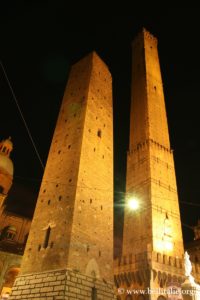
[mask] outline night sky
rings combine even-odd
[[[200,80],[199,71],[200,67],[199,54],[199,22],[198,9],[163,7],[157,10],[153,7],[133,10],[131,15],[76,15],[68,6],[66,1],[32,1],[22,2],[13,0],[12,5],[8,3],[1,7],[0,26],[1,37],[0,46],[1,59],[42,160],[45,164],[69,71],[72,64],[94,49],[109,67],[113,77],[114,123],[115,143],[115,203],[122,201],[125,187],[126,153],[128,146],[131,64],[131,42],[143,26],[158,38],[158,46],[166,103],[170,134],[171,146],[174,151],[177,180],[183,228],[185,242],[193,240],[193,231],[184,225],[194,226],[200,216],[200,202],[199,175],[200,165],[199,116],[199,103],[200,99],[199,84]],[[14,183],[7,201],[8,209],[26,216],[32,216],[42,176],[43,171],[21,118],[1,68],[0,70],[0,90],[1,108],[0,139],[11,136],[14,144],[14,150],[11,156],[15,166]],[[123,214],[122,208],[115,207],[116,244],[121,233]]]

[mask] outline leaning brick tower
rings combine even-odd
[[[178,197],[175,174],[173,154],[170,145],[167,119],[165,105],[162,81],[157,48],[157,39],[144,29],[133,41],[132,74],[132,92],[130,122],[130,132],[129,149],[127,157],[126,195],[125,212],[123,234],[123,244],[122,257],[116,262],[115,269],[115,280],[118,287],[138,289],[141,288],[162,288],[170,284],[173,278],[173,284],[179,284],[183,279],[184,271],[184,267],[182,259],[184,253]],[[138,209],[134,211],[129,208],[129,201],[136,201],[139,205]],[[152,300],[160,295],[151,295]],[[126,299],[133,299],[131,295]],[[120,299],[125,299],[122,295]]]
[[[54,299],[114,299],[113,280],[113,124],[112,101],[112,80],[110,72],[104,62],[93,52],[81,60],[72,67],[60,110],[40,190],[29,236],[22,263],[20,276],[16,280],[12,292],[11,299]]]

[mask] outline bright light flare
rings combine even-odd
[[[139,203],[137,199],[135,198],[130,198],[128,201],[128,206],[130,210],[137,210],[139,207]]]
[[[173,242],[171,241],[161,240],[163,241],[157,241],[156,246],[158,252],[164,252],[162,251],[171,252],[173,249]]]
[[[165,241],[164,244],[165,249],[169,251],[172,251],[173,249],[173,243],[169,241]]]

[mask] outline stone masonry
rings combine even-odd
[[[132,76],[132,91],[130,123],[130,136],[129,149],[127,157],[126,198],[124,224],[122,257],[116,262],[115,269],[115,281],[119,288],[142,289],[146,290],[148,288],[154,289],[163,288],[168,284],[175,285],[180,285],[184,280],[184,269],[182,264],[183,252],[184,254],[179,205],[174,165],[173,152],[170,147],[168,127],[163,88],[158,54],[157,43],[157,39],[147,31],[144,28],[133,41]],[[128,206],[128,201],[132,198],[136,198],[139,204],[138,210],[132,211]],[[160,295],[155,292],[153,294],[144,296],[153,299],[157,299]],[[126,293],[124,293],[119,299],[126,299]],[[128,299],[133,299],[131,294]]]
[[[47,161],[32,223],[21,267],[21,272],[13,288],[11,299],[28,299],[29,293],[37,295],[37,299],[96,299],[98,294],[98,299],[114,299],[114,291],[111,287],[113,282],[113,123],[112,100],[112,78],[108,68],[94,51],[72,66],[62,102]],[[60,272],[64,277],[60,282]],[[37,281],[40,286],[35,285]],[[71,293],[70,297],[67,293]]]
[[[130,197],[136,197],[140,204],[140,208],[137,212],[132,212],[126,207],[125,214],[123,244],[123,255],[131,254],[133,248],[136,253],[147,251],[147,245],[155,251],[170,255],[177,256],[181,259],[184,252],[177,190],[175,173],[173,156],[173,152],[170,147],[169,136],[164,97],[157,47],[157,39],[144,29],[135,39],[133,43],[132,91],[131,111],[130,122],[130,143],[127,158],[126,199],[128,201]]]
[[[101,280],[97,279],[75,272],[68,270],[55,270],[53,271],[36,273],[32,274],[23,275],[16,279],[15,286],[13,287],[11,299],[50,300],[69,300],[80,299],[89,300],[93,299],[106,300],[115,299],[113,296],[113,286]],[[94,295],[94,298],[91,297]]]

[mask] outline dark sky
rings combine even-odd
[[[133,9],[132,14],[123,15],[85,14],[76,15],[68,6],[66,1],[15,1],[9,5],[9,1],[1,7],[0,18],[0,52],[2,61],[34,140],[43,162],[45,164],[69,71],[70,65],[91,51],[96,50],[109,67],[113,77],[114,113],[115,127],[115,201],[119,202],[123,197],[126,162],[126,152],[128,147],[131,61],[131,42],[137,33],[144,26],[158,38],[158,45],[170,132],[171,146],[174,152],[182,221],[186,225],[195,225],[200,215],[200,203],[199,174],[200,166],[199,115],[199,83],[200,79],[199,72],[200,67],[199,54],[199,22],[198,9],[187,7],[146,7],[142,9]],[[1,116],[0,139],[11,136],[14,144],[14,149],[12,156],[15,168],[14,183],[8,199],[8,208],[18,213],[22,213],[28,216],[32,214],[43,172],[4,76],[0,68],[0,84]],[[183,225],[183,231],[185,242],[193,239],[192,230]],[[116,227],[118,231],[122,220],[122,209],[116,208]],[[190,202],[190,205],[182,202]]]

